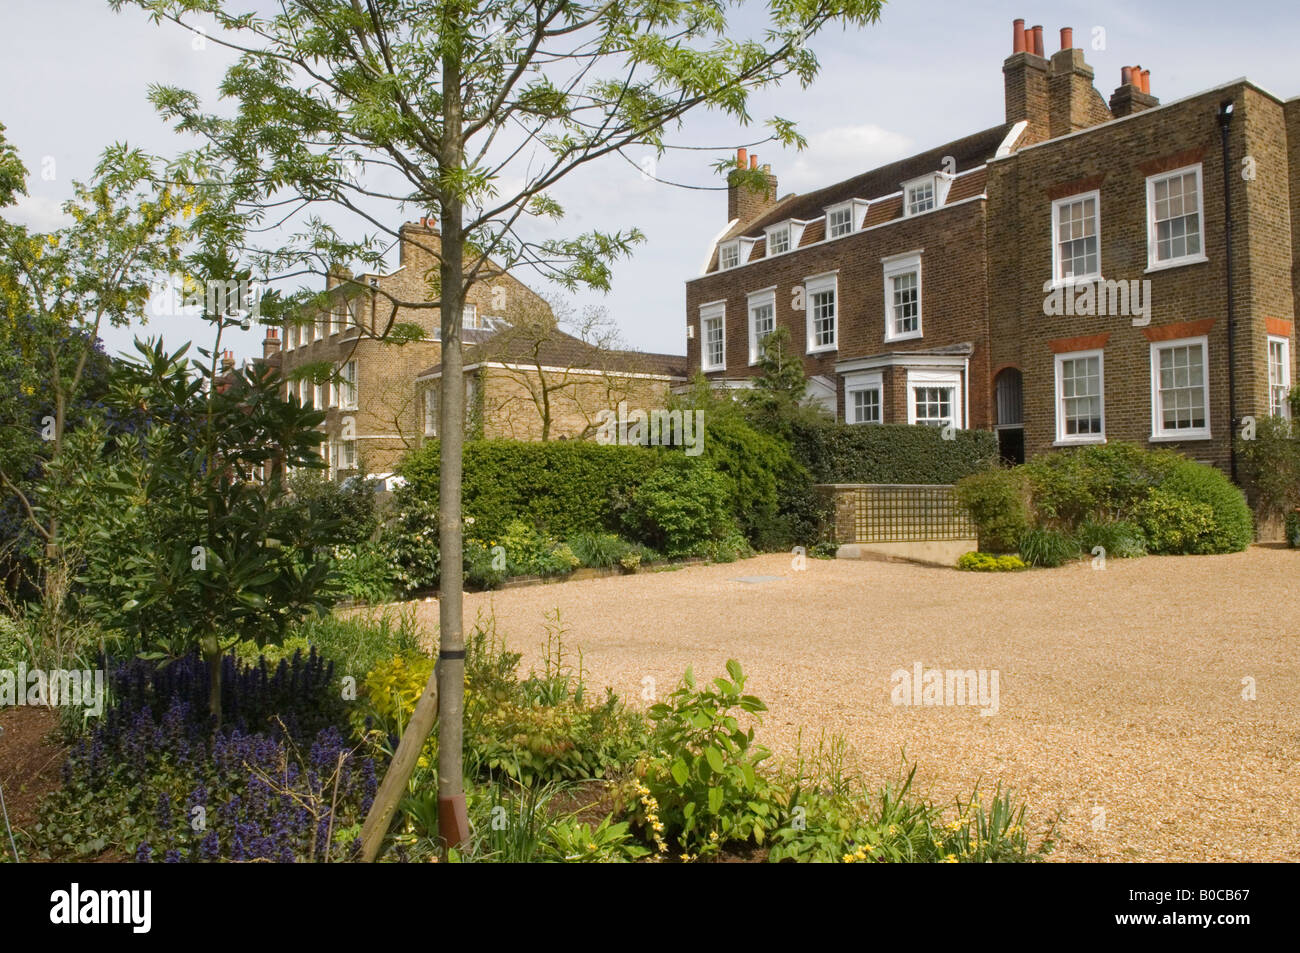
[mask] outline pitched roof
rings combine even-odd
[[[547,331],[544,337],[524,328],[506,326],[465,350],[463,360],[466,366],[488,362],[533,364],[539,362],[542,366],[659,375],[685,379],[688,375],[686,356],[680,355],[601,348],[554,328]],[[419,373],[420,378],[440,375],[443,367],[441,362]]]
[[[980,168],[995,155],[1015,124],[1004,123],[877,168],[811,192],[788,195],[754,221],[738,223],[723,236],[722,242],[741,236],[760,237],[766,227],[791,219],[810,222],[800,243],[801,247],[822,239],[824,226],[813,221],[824,217],[826,207],[855,199],[873,200],[865,224],[869,226],[891,220],[901,214],[902,204],[899,194],[902,183],[943,169],[945,157],[952,157],[957,176],[948,195],[947,204],[980,194],[984,185],[984,173]],[[764,243],[760,241],[750,254],[750,261],[762,256]]]

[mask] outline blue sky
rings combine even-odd
[[[1120,66],[1139,63],[1151,71],[1152,92],[1165,103],[1244,75],[1282,99],[1300,95],[1300,71],[1293,46],[1300,33],[1300,9],[1293,0],[1225,3],[1200,0],[1069,2],[902,0],[888,4],[878,26],[822,34],[811,43],[823,66],[817,82],[806,91],[793,84],[755,96],[751,110],[756,119],[776,114],[796,121],[810,145],[803,154],[764,145],[756,150],[779,178],[779,193],[808,190],[1003,121],[1002,61],[1011,51],[1011,21],[1018,16],[1043,27],[1048,52],[1059,47],[1058,30],[1068,25],[1096,74],[1096,87],[1107,99],[1119,81]],[[57,225],[73,179],[87,178],[102,147],[120,140],[162,154],[173,154],[186,146],[153,111],[144,96],[149,83],[163,82],[196,90],[211,105],[226,59],[214,43],[195,51],[189,35],[171,26],[154,26],[137,10],[114,14],[105,0],[4,0],[4,32],[0,39],[0,120],[32,173],[28,197],[13,215],[36,228]],[[676,189],[643,179],[638,170],[617,158],[583,169],[556,192],[567,211],[565,233],[638,226],[648,238],[633,260],[618,264],[611,294],[578,297],[608,307],[630,347],[684,353],[684,282],[697,275],[711,240],[725,224],[726,192]],[[672,141],[727,148],[669,153],[655,168],[660,178],[703,186],[718,185],[710,163],[757,135],[722,116],[700,113]],[[207,326],[193,319],[172,318],[147,329],[169,339],[208,339]],[[227,335],[240,357],[260,353],[260,332]],[[106,334],[110,351],[128,347],[133,330]],[[39,175],[46,156],[55,160],[52,182]],[[742,18],[751,20],[756,4],[742,4]],[[550,290],[527,274],[519,277],[546,293]]]

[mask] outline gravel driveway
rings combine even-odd
[[[500,629],[529,664],[542,644],[544,613],[559,607],[571,647],[581,647],[593,687],[608,685],[636,704],[649,677],[660,695],[673,687],[688,664],[700,675],[721,674],[726,658],[736,657],[751,677],[749,687],[770,705],[759,737],[781,757],[792,752],[799,728],[843,733],[864,778],[892,778],[903,750],[916,763],[920,791],[940,801],[1000,779],[1028,798],[1032,817],[1042,824],[1061,811],[1057,860],[1300,860],[1300,661],[1296,633],[1300,610],[1300,553],[1257,546],[1236,555],[1111,560],[1102,572],[1080,565],[1014,574],[973,574],[901,563],[808,560],[806,571],[794,570],[790,556],[767,555],[731,564],[467,595],[467,617],[494,607]],[[928,668],[998,672],[997,714],[981,715],[979,705],[895,705],[892,674]],[[420,610],[436,625],[437,604],[423,603]],[[1247,679],[1252,679],[1257,698],[1243,699]]]

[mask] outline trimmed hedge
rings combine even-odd
[[[541,531],[563,539],[573,533],[621,533],[623,512],[633,492],[656,467],[661,457],[649,448],[574,441],[531,442],[494,440],[465,442],[463,457],[462,512],[474,520],[473,535],[482,539],[504,535],[511,520],[523,520]],[[408,482],[411,495],[425,505],[436,508],[439,496],[438,441],[429,441],[406,456],[399,471]]]
[[[939,427],[894,424],[869,426],[834,423],[808,425],[799,423],[795,425],[793,437],[794,455],[809,469],[816,483],[952,484],[966,476],[994,467],[998,459],[997,437],[992,432],[980,430],[955,430],[950,440],[945,440]]]

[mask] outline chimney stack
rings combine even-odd
[[[1121,84],[1110,97],[1110,110],[1116,118],[1127,116],[1158,105],[1160,101],[1149,93],[1149,70],[1144,70],[1139,66],[1121,67]]]
[[[1023,19],[1015,19],[1013,23],[1013,51],[1003,64],[1006,123],[1025,121],[1029,124],[1022,140],[1026,145],[1048,139],[1048,64],[1042,55],[1041,27],[1025,28]]]
[[[272,327],[267,327],[265,336],[263,342],[263,359],[268,359],[279,352],[281,347],[278,328]]]
[[[756,191],[741,184],[738,180],[743,172],[759,169],[757,154],[750,155],[745,148],[737,148],[737,168],[728,175],[728,221],[737,220],[746,223],[753,221],[768,210],[776,203],[777,191],[777,180],[770,170],[770,165],[763,165],[762,170],[767,180],[767,188]]]
[[[1113,116],[1106,102],[1094,87],[1095,71],[1085,62],[1083,50],[1073,47],[1073,28],[1065,27],[1060,30],[1061,49],[1052,55],[1049,72],[1049,133],[1052,138],[1065,135],[1111,120]]]
[[[1068,27],[1064,27],[1060,29],[1061,50],[1073,49],[1072,28]]]

